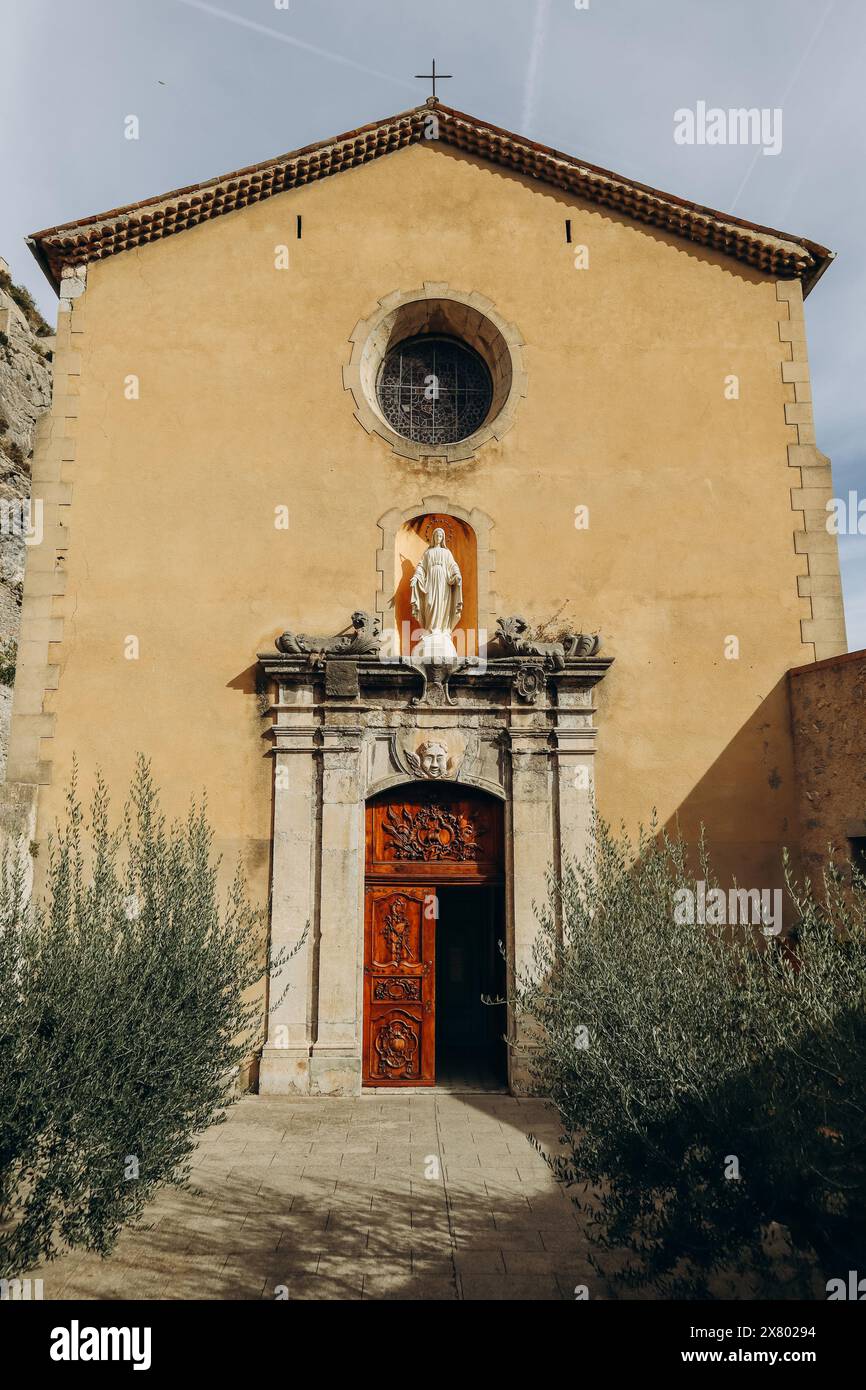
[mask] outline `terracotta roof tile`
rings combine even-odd
[[[801,277],[806,294],[832,259],[834,254],[816,243],[691,203],[531,141],[431,100],[424,105],[282,156],[155,197],[34,233],[27,241],[54,286],[58,287],[64,268],[89,263],[162,238],[285,191],[358,166],[426,138],[429,118],[435,114],[439,124],[438,142],[485,159],[642,222],[719,250],[774,277]]]

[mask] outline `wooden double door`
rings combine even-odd
[[[432,782],[403,787],[372,800],[366,807],[366,853],[363,1082],[375,1086],[427,1086],[435,1084],[437,1047],[437,955],[442,901],[462,900],[463,920],[467,920],[467,904],[477,903],[478,948],[465,932],[464,955],[472,963],[493,949],[503,872],[502,804],[496,799],[458,784]],[[455,959],[461,954],[460,922],[452,922],[451,952]],[[441,1021],[443,1035],[465,1027],[454,1017]],[[470,894],[454,895],[455,888],[478,890]],[[455,1003],[461,998],[454,988],[449,996]]]

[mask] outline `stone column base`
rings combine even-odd
[[[318,1051],[314,1049],[310,1064],[310,1092],[314,1095],[357,1096],[361,1095],[361,1058],[355,1053],[331,1051]]]
[[[544,1095],[532,1078],[530,1059],[526,1054],[526,1047],[520,1051],[512,1050],[509,1060],[509,1093],[514,1096],[536,1096]]]
[[[310,1092],[310,1061],[309,1048],[285,1048],[265,1046],[262,1053],[259,1074],[259,1094],[282,1095],[297,1094],[307,1096]]]

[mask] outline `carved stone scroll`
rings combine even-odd
[[[275,645],[280,652],[289,655],[320,655],[356,657],[370,655],[378,655],[381,643],[381,625],[379,619],[362,610],[357,610],[352,615],[349,627],[340,633],[327,637],[286,631],[277,638]]]
[[[558,641],[541,641],[531,637],[529,623],[520,614],[497,619],[496,643],[508,654],[520,657],[540,658],[547,667],[557,670],[563,670],[567,660],[594,656],[600,648],[600,634],[571,633]]]

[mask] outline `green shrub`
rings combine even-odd
[[[609,1250],[627,1251],[624,1287],[645,1287],[667,1297],[814,1296],[829,1280],[863,1266],[866,1231],[866,879],[830,863],[820,897],[785,870],[797,925],[794,941],[720,929],[677,921],[678,890],[695,887],[682,843],[644,831],[635,847],[596,821],[591,850],[583,864],[569,867],[543,915],[531,967],[518,976],[515,1006],[535,1046],[527,1058],[536,1086],[551,1096],[560,1116],[563,1152],[547,1158],[585,1215],[601,1272]],[[700,876],[713,886],[708,856],[702,845]]]
[[[106,788],[99,779],[87,825],[72,781],[64,824],[50,841],[46,893],[39,905],[25,905],[22,867],[7,861],[0,885],[0,1275],[15,1277],[74,1245],[107,1254],[125,1224],[136,1219],[159,1185],[186,1183],[196,1134],[224,1118],[235,1074],[261,1037],[261,1006],[248,992],[263,974],[262,913],[249,905],[240,867],[223,903],[217,889],[217,867],[204,808],[191,807],[186,823],[166,826],[146,762],[140,759],[121,826],[111,829]]]

